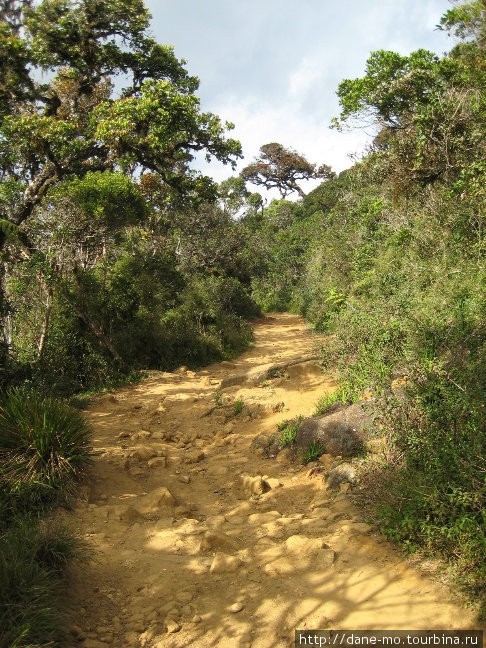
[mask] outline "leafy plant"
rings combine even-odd
[[[236,400],[233,405],[233,414],[234,416],[238,416],[243,410],[244,406],[244,401],[242,399]]]
[[[303,463],[306,464],[315,461],[323,454],[323,450],[321,445],[316,441],[312,441],[309,445],[304,454],[303,459]]]
[[[299,416],[293,419],[286,420],[278,424],[277,428],[281,433],[279,440],[279,444],[281,448],[294,444],[297,436],[298,430],[304,418],[303,416]]]

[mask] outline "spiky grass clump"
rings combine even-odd
[[[64,617],[58,590],[63,569],[72,558],[84,558],[84,549],[82,541],[67,528],[54,519],[40,521],[17,518],[0,536],[0,648],[16,648],[44,646],[61,637]]]
[[[68,491],[80,477],[91,460],[91,429],[82,414],[62,402],[52,398],[44,398],[33,392],[16,389],[8,392],[0,401],[0,476],[9,483],[12,490],[21,489],[26,486]]]

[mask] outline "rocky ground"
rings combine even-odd
[[[97,648],[179,648],[192,646],[196,648],[286,648],[293,645],[293,630],[321,628],[348,629],[446,629],[475,627],[473,614],[452,600],[450,589],[422,567],[413,567],[398,549],[388,544],[353,505],[348,484],[336,489],[327,488],[324,463],[308,467],[292,460],[291,452],[283,451],[273,456],[256,440],[277,432],[276,424],[297,415],[311,416],[318,398],[335,387],[332,380],[322,375],[314,359],[316,339],[297,316],[275,315],[255,324],[255,346],[234,361],[216,364],[196,372],[182,368],[174,373],[155,373],[141,383],[98,398],[87,413],[95,430],[96,457],[91,479],[72,515],[74,524],[89,543],[91,562],[71,568],[68,597],[72,620],[70,647]]]

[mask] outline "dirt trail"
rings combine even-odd
[[[276,430],[276,423],[299,414],[310,415],[319,397],[334,387],[332,381],[322,376],[312,360],[289,367],[288,376],[262,379],[261,372],[276,363],[289,362],[313,355],[315,340],[300,317],[277,314],[255,326],[255,346],[234,361],[216,364],[197,372],[156,373],[139,384],[99,398],[88,413],[95,430],[95,447],[100,453],[93,468],[93,481],[74,512],[75,523],[94,549],[90,564],[72,569],[70,599],[73,610],[72,646],[127,648],[142,646],[149,648],[215,647],[234,648],[280,648],[292,646],[294,628],[377,629],[474,628],[473,614],[451,601],[449,589],[413,567],[363,520],[345,492],[326,491],[322,478],[301,465],[266,458],[251,443],[261,432]],[[259,497],[238,490],[241,474],[266,477],[268,491]],[[260,483],[258,479],[246,485],[251,488]]]

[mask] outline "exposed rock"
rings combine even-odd
[[[142,513],[146,514],[159,512],[158,511],[163,508],[173,507],[175,504],[175,500],[173,496],[166,487],[160,487],[140,499],[137,505],[138,510]]]
[[[140,514],[138,510],[131,506],[119,505],[112,506],[106,507],[106,513],[107,519],[112,519],[127,523],[128,524],[132,524],[140,520],[142,516]]]
[[[218,551],[216,550],[235,551],[238,549],[238,542],[224,533],[213,531],[207,531],[201,541],[200,546],[200,551],[203,552]]]
[[[333,566],[335,559],[335,553],[332,549],[328,548],[321,548],[317,553],[314,560],[315,560],[314,564],[319,568],[325,569]]]
[[[71,627],[70,632],[77,641],[80,642],[86,639],[87,637],[86,633],[78,626],[75,626]]]
[[[266,477],[263,479],[263,483],[265,490],[273,490],[278,488],[282,486],[282,484],[279,480],[275,478]]]
[[[264,524],[269,523],[281,518],[281,514],[277,511],[270,511],[268,512],[251,514],[248,518],[248,522],[252,525],[257,525],[259,526]]]
[[[333,412],[320,417],[307,419],[300,425],[296,440],[298,448],[307,449],[311,443],[318,443],[326,454],[337,456],[354,456],[362,450],[366,437],[367,430],[371,427],[373,422],[371,417],[365,410],[363,405],[358,403]]]
[[[215,555],[210,568],[210,572],[213,574],[232,572],[236,571],[242,566],[242,561],[238,558],[234,556],[230,556],[220,552],[215,554]]]
[[[264,490],[264,484],[261,476],[251,476],[247,474],[241,474],[238,481],[235,485],[236,496],[240,499],[248,499],[253,496],[263,494]]]
[[[281,464],[286,464],[290,463],[294,460],[295,456],[295,451],[288,447],[285,447],[287,448],[283,448],[280,452],[279,451],[276,457],[276,461]]]
[[[145,626],[141,620],[132,620],[126,626],[128,631],[137,632],[137,633],[141,633],[145,630]]]
[[[143,440],[150,438],[151,434],[151,432],[142,429],[138,431],[131,435],[131,439],[134,441],[142,439]]]
[[[322,549],[327,549],[328,547],[321,538],[312,538],[298,534],[291,536],[286,540],[285,544],[288,551],[293,553],[297,553],[300,555],[307,555],[317,553]]]
[[[323,466],[325,470],[329,470],[331,467],[334,460],[334,458],[331,454],[327,453],[325,453],[318,458],[318,462]]]
[[[108,648],[109,644],[95,639],[85,639],[81,644],[83,648]]]
[[[182,590],[182,591],[176,593],[176,600],[180,603],[188,603],[193,600],[194,596],[194,593],[190,591],[186,590]]]
[[[159,457],[155,457],[149,460],[147,464],[149,468],[167,467],[167,458],[166,456],[163,456]]]
[[[203,460],[204,460],[205,456],[205,452],[199,449],[191,452],[186,455],[185,459],[185,463],[188,464],[193,464],[198,463]]]
[[[236,614],[243,610],[244,608],[243,604],[242,604],[238,602],[231,605],[230,610],[231,613]]]
[[[355,482],[356,478],[356,471],[352,465],[348,463],[342,463],[336,467],[331,470],[328,474],[327,481],[328,486],[332,488],[338,488],[340,484],[347,483],[351,484]]]
[[[131,458],[140,461],[146,461],[157,455],[156,454],[156,450],[150,447],[142,446],[132,452]]]
[[[99,638],[101,642],[104,642],[108,644],[112,644],[114,639],[114,637],[113,633],[109,632],[108,632],[105,634],[100,636]]]
[[[167,619],[165,623],[167,631],[167,633],[172,634],[179,632],[181,630],[181,626],[179,622],[173,619]]]

